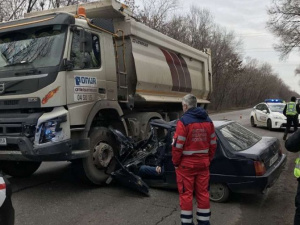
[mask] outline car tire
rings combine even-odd
[[[252,118],[250,119],[251,125],[252,127],[256,127],[258,125],[255,124],[254,117],[250,117]]]
[[[4,173],[13,177],[27,177],[33,174],[40,166],[42,162],[21,161],[20,161],[0,161],[0,168]]]
[[[210,186],[210,200],[214,202],[221,203],[228,201],[230,193],[230,191],[227,185],[220,183],[211,183]]]
[[[273,130],[272,126],[272,122],[271,119],[268,119],[267,122],[267,127],[271,132]]]
[[[109,175],[105,173],[105,168],[106,170],[108,164],[114,156],[118,157],[118,154],[116,141],[112,133],[107,128],[103,127],[96,127],[91,130],[90,135],[90,154],[87,158],[81,159],[79,163],[75,163],[76,167],[80,169],[78,172],[81,179],[84,183],[86,183],[100,186],[105,185],[107,179],[108,179]],[[114,171],[116,167],[116,164],[112,164],[109,169],[110,171]]]

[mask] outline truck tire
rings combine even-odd
[[[119,155],[117,149],[117,145],[113,135],[107,128],[103,127],[98,127],[92,129],[90,133],[90,144],[91,148],[90,151],[90,155],[86,158],[82,159],[82,167],[83,173],[81,176],[85,182],[96,185],[104,185],[106,181],[109,176],[105,173],[105,169],[108,165],[112,158]],[[115,169],[114,166],[110,166],[110,171]]]
[[[0,168],[4,173],[14,177],[27,177],[33,174],[40,166],[42,162],[21,161],[20,161],[0,161]]]

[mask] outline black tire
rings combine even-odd
[[[42,162],[21,161],[20,161],[0,161],[0,167],[5,174],[15,177],[27,177],[32,175],[40,166]]]
[[[86,183],[97,185],[104,185],[109,175],[105,173],[105,169],[113,156],[119,157],[117,145],[114,137],[112,133],[107,128],[103,127],[98,127],[94,128],[90,131],[90,155],[86,158],[82,159],[80,164],[82,171],[81,175],[81,179]],[[117,165],[113,164],[115,165],[110,165],[110,171],[114,171]]]
[[[225,202],[229,199],[230,191],[227,185],[219,183],[211,183],[210,186],[210,200],[214,202],[222,203]]]
[[[252,127],[256,127],[258,125],[255,124],[254,117],[250,117],[252,118],[250,119],[251,125]]]
[[[271,119],[268,119],[267,122],[267,127],[271,132],[273,130],[272,126],[272,122]]]

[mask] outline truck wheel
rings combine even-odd
[[[107,128],[103,127],[98,127],[92,129],[90,133],[90,145],[91,147],[90,151],[90,155],[86,158],[82,159],[83,179],[86,182],[97,185],[104,185],[109,175],[105,174],[105,170],[114,156],[118,156],[117,147],[116,142],[113,135]],[[113,170],[116,168],[111,168],[111,165],[109,170]]]
[[[227,185],[219,183],[211,183],[210,186],[210,200],[214,202],[222,203],[227,201],[229,197],[230,191]]]
[[[41,163],[41,162],[22,161],[0,161],[0,168],[4,173],[14,177],[27,177],[31,175],[40,167]]]

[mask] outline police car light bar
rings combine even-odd
[[[281,99],[265,99],[265,102],[270,103],[283,103],[283,100]]]

